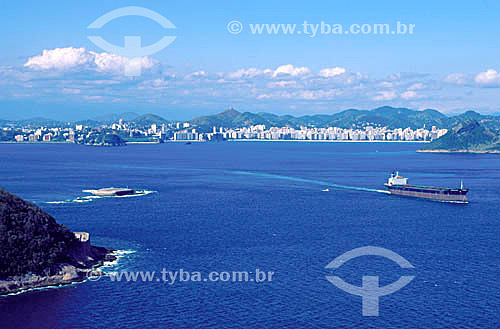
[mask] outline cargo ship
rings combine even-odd
[[[389,189],[390,194],[429,199],[445,202],[460,203],[468,203],[466,196],[469,190],[464,188],[462,181],[460,188],[456,188],[436,187],[412,185],[408,184],[408,179],[400,175],[397,171],[396,173],[392,173],[387,183],[383,184]]]

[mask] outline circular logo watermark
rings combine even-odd
[[[326,276],[326,279],[340,289],[350,294],[362,297],[362,316],[379,316],[379,298],[393,293],[401,289],[414,279],[414,276],[401,276],[397,281],[382,287],[379,286],[379,276],[362,276],[362,286],[355,286],[346,282],[337,276]],[[327,265],[326,268],[331,269],[336,269],[350,260],[362,256],[382,256],[396,263],[402,268],[409,269],[415,268],[410,262],[398,254],[390,250],[384,248],[372,246],[365,247],[357,248],[349,251],[339,256]]]
[[[232,34],[238,34],[242,32],[243,28],[243,26],[241,22],[237,21],[231,21],[227,26],[228,32]]]
[[[101,277],[102,275],[103,277],[103,273],[99,271],[95,271],[91,270],[86,273],[86,275],[87,279],[91,281],[99,281]],[[98,274],[95,273],[97,272]]]
[[[125,76],[141,76],[141,57],[151,55],[159,52],[172,43],[177,38],[174,36],[163,36],[160,40],[153,44],[145,47],[142,46],[140,36],[125,36],[124,41],[124,47],[115,45],[108,42],[99,36],[88,36],[89,40],[102,49],[108,52],[130,58],[132,60],[125,65]],[[106,24],[118,18],[129,16],[139,16],[151,19],[159,24],[166,29],[174,29],[177,27],[165,17],[156,12],[146,8],[134,6],[129,6],[113,10],[103,15],[90,24],[87,29],[100,29]]]

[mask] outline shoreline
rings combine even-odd
[[[91,276],[105,275],[98,268],[105,266],[106,262],[113,262],[118,259],[117,250],[108,248],[91,246],[91,251],[96,253],[98,259],[93,259],[85,264],[79,263],[78,267],[73,264],[65,263],[58,264],[59,271],[53,275],[44,276],[34,275],[28,278],[24,278],[19,280],[0,280],[0,297],[12,296],[31,291],[40,290],[46,288],[54,288],[66,286],[72,284],[84,282]]]
[[[377,140],[372,141],[368,140],[275,140],[253,139],[232,139],[226,141],[231,142],[289,142],[312,143],[430,143],[430,141],[399,141]]]
[[[222,142],[280,142],[303,143],[425,143],[430,143],[430,141],[399,141],[377,140],[370,141],[368,140],[276,140],[254,139],[229,139],[231,140],[221,141]],[[170,140],[162,143],[158,142],[126,142],[125,145],[152,145],[174,143],[209,143],[212,141],[186,140]],[[64,144],[71,145],[96,146],[104,146],[102,145],[88,145],[66,142],[30,142],[0,141],[0,144],[7,144],[34,145],[38,144],[43,145],[51,144],[56,145]]]
[[[0,144],[39,144],[73,144],[77,145],[76,143],[70,142],[61,141],[41,142],[31,142],[27,141],[23,142],[11,141],[0,141]]]

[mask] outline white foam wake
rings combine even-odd
[[[314,184],[331,187],[343,189],[355,190],[369,192],[385,193],[389,193],[388,191],[361,187],[342,185],[329,182],[307,179],[294,177],[275,174],[263,173],[258,172],[236,171],[231,171],[231,173],[242,175],[248,175],[261,177],[268,178],[286,180]]]
[[[82,203],[86,203],[91,202],[95,200],[109,198],[122,198],[139,197],[148,195],[153,193],[157,193],[157,191],[147,190],[137,190],[135,194],[130,195],[116,196],[94,196],[94,195],[78,197],[74,199],[70,199],[61,201],[49,201],[44,203],[49,204],[59,205],[61,204]],[[82,191],[85,192],[89,190],[87,190]]]

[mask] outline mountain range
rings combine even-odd
[[[390,128],[404,128],[409,127],[413,129],[435,126],[439,128],[445,128],[449,129],[467,120],[475,120],[485,127],[496,133],[500,132],[500,116],[494,115],[485,115],[472,111],[468,111],[460,115],[448,116],[434,109],[415,110],[385,106],[370,110],[349,109],[336,113],[298,116],[286,115],[279,115],[263,112],[258,113],[242,112],[232,109],[217,114],[198,117],[188,121],[191,125],[196,127],[201,133],[211,131],[213,126],[228,128],[235,128],[262,124],[268,127],[273,126],[281,127],[286,126],[297,128],[301,126],[316,127],[323,127],[334,126],[345,128],[370,126],[386,126]],[[117,122],[120,118],[134,126],[148,126],[152,124],[164,124],[172,122],[154,114],[139,115],[132,112],[108,115],[86,120],[68,123],[44,118],[36,118],[18,121],[0,120],[0,126],[12,125],[29,126],[42,125],[48,127],[82,124],[92,127]]]
[[[198,127],[200,131],[205,131],[210,130],[213,126],[231,128],[262,124],[268,126],[277,126],[279,127],[288,126],[296,128],[302,126],[328,127],[333,126],[344,128],[361,127],[370,125],[375,126],[386,126],[390,128],[404,128],[408,127],[415,129],[425,126],[429,128],[433,126],[441,128],[451,128],[464,121],[473,119],[479,121],[486,126],[493,130],[500,130],[500,117],[489,115],[482,115],[473,111],[468,111],[462,114],[455,116],[448,116],[436,110],[428,109],[420,111],[412,110],[405,108],[397,108],[386,106],[371,110],[364,110],[350,109],[334,114],[322,114],[301,116],[297,117],[289,115],[277,115],[269,113],[261,113],[241,112],[231,109],[215,115],[203,116],[190,120],[191,125]]]

